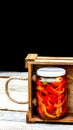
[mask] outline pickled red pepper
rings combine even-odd
[[[60,77],[56,79],[56,81],[49,83],[48,81],[47,83],[41,82],[37,77],[36,81],[36,85],[37,83],[36,89],[37,91],[36,90],[37,105],[37,110],[39,114],[43,117],[56,118],[61,117],[59,116],[63,116],[63,114],[65,114],[67,110],[66,105],[66,81],[64,77]]]

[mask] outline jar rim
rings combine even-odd
[[[47,77],[55,77],[64,76],[66,74],[66,70],[64,68],[58,67],[43,67],[38,69],[37,69],[36,73],[38,76]]]

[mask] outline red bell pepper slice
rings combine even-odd
[[[43,84],[37,77],[36,81],[36,85],[39,86],[43,86]]]
[[[62,94],[65,90],[63,87],[62,91],[59,91],[53,88],[52,85],[48,84],[47,86],[46,84],[46,88],[48,92],[48,93],[53,94]]]
[[[41,108],[44,113],[46,117],[55,118],[57,117],[53,114],[49,114],[47,109],[46,108],[45,103],[44,105],[41,101]]]
[[[60,77],[56,78],[57,79],[53,82],[51,83],[55,86],[53,87],[58,86],[62,83],[66,83],[66,79],[65,81],[64,77]]]

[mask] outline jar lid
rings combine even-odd
[[[45,68],[41,68],[36,71],[36,72],[38,76],[47,77],[55,77],[62,76],[66,74],[66,70],[64,68],[56,67],[43,67]]]

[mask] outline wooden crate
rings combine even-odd
[[[25,59],[25,67],[28,68],[28,103],[29,101],[28,106],[28,111],[26,115],[26,119],[27,123],[41,122],[56,123],[64,123],[69,124],[67,123],[73,124],[73,57],[52,57],[38,56],[38,54],[28,54]],[[68,91],[67,96],[67,115],[64,117],[60,119],[48,119],[44,120],[40,118],[36,112],[36,109],[33,102],[34,102],[35,96],[35,86],[34,86],[32,78],[34,73],[37,71],[35,70],[41,67],[46,67],[48,66],[57,66],[65,68],[67,73],[66,72],[67,82],[67,93]]]

